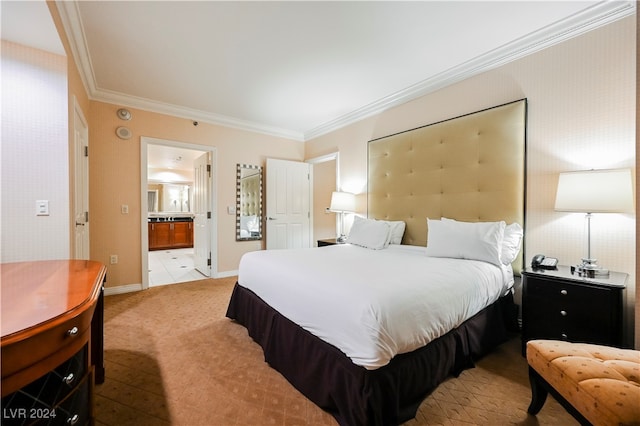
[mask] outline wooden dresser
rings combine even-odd
[[[1,343],[2,409],[0,421],[2,425],[22,424],[71,425],[93,424],[93,385],[104,382],[103,342],[103,286],[106,276],[106,267],[98,262],[82,260],[55,260],[1,264]]]

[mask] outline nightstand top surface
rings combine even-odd
[[[602,277],[590,278],[571,273],[571,268],[568,266],[558,265],[557,269],[533,269],[529,267],[526,268],[522,271],[523,275],[528,275],[534,277],[547,277],[583,283],[587,283],[604,286],[620,288],[625,288],[628,274],[624,273],[616,272],[611,271],[609,277]]]

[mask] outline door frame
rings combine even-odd
[[[194,269],[206,277],[212,277],[213,273],[212,262],[213,264],[211,245],[211,235],[206,232],[212,225],[211,205],[201,205],[203,193],[207,201],[211,199],[212,173],[211,169],[212,163],[212,154],[207,150],[193,161],[192,170],[194,171],[192,188],[193,192],[191,207],[193,215],[193,235]],[[205,244],[201,243],[204,238]],[[207,189],[202,192],[203,187]],[[204,222],[204,231],[202,228]]]
[[[90,259],[90,234],[89,213],[89,161],[88,157],[89,141],[89,126],[81,107],[76,97],[73,96],[74,113],[73,124],[73,139],[74,151],[73,155],[74,167],[73,211],[71,213],[72,218],[71,229],[73,229],[73,258],[78,259]],[[84,242],[81,253],[79,253],[78,240],[78,226],[83,227],[83,238]],[[81,205],[85,211],[84,218],[80,225],[77,218],[78,208]],[[80,145],[77,135],[80,130],[84,134],[86,145]],[[83,181],[82,188],[79,186]],[[81,199],[77,196],[80,195]]]
[[[145,136],[141,136],[140,140],[141,168],[141,182],[140,191],[141,207],[140,211],[141,225],[141,257],[142,279],[142,290],[149,289],[148,256],[148,199],[147,195],[148,183],[148,160],[147,151],[148,145],[163,145],[178,148],[209,152],[211,157],[211,182],[209,198],[210,198],[212,216],[211,220],[210,241],[211,263],[211,278],[217,277],[217,244],[217,149],[211,146],[180,142],[178,141],[161,139]]]
[[[335,161],[335,176],[336,186],[335,190],[339,191],[341,187],[340,178],[340,156],[338,151],[336,151],[331,153],[306,160],[306,162],[311,164],[311,188],[314,189],[313,182],[314,184],[314,165],[330,161]],[[312,226],[311,233],[312,242],[315,241],[314,230],[313,224],[314,220],[313,195],[311,198],[311,222]],[[335,231],[338,235],[340,231],[340,226],[338,220],[338,216],[336,213],[335,226]]]

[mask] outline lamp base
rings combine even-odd
[[[336,240],[338,244],[344,244],[346,242],[347,238],[344,234],[340,234],[342,235],[338,236]]]
[[[582,277],[593,278],[609,278],[610,274],[609,270],[601,267],[597,263],[597,259],[587,259],[583,258],[582,263],[576,266],[572,266],[571,269],[572,274],[576,274]]]

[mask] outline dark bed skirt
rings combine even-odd
[[[449,376],[456,376],[465,369],[473,367],[474,361],[507,339],[507,322],[513,322],[513,297],[509,295],[485,309],[457,328],[427,345],[410,353],[398,355],[387,365],[373,371],[354,364],[344,353],[298,326],[272,308],[254,293],[236,283],[231,297],[226,316],[245,326],[249,334],[263,349],[266,362],[280,373],[298,390],[317,405],[334,416],[340,425],[395,425],[414,418],[420,404],[433,390]]]

